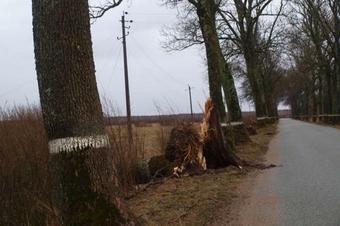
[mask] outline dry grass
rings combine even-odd
[[[10,109],[0,109],[0,221],[0,225],[8,226],[49,225],[50,217],[53,213],[53,209],[49,198],[50,190],[50,176],[48,170],[48,164],[49,156],[47,139],[44,128],[41,115],[39,108],[32,106],[27,106],[23,107],[17,107]],[[150,157],[162,153],[163,146],[167,141],[168,134],[172,127],[170,126],[162,127],[158,124],[153,126],[139,127],[135,129],[133,145],[131,147],[126,137],[126,130],[124,126],[108,128],[108,132],[114,153],[115,158],[114,161],[122,190],[127,191],[133,186],[135,181],[136,165],[140,159]]]
[[[133,126],[133,131],[135,140],[137,136],[139,139],[143,139],[143,142],[139,142],[143,147],[139,152],[139,158],[144,159],[149,159],[154,156],[163,154],[170,135],[171,130],[173,129],[174,125],[169,125],[163,126],[159,123],[151,123],[153,124],[148,124],[142,127],[140,126]],[[116,126],[107,127],[107,130],[115,133],[119,133],[126,134],[126,128],[121,126],[116,125]]]
[[[178,179],[171,179],[162,184],[152,186],[145,191],[130,199],[128,203],[133,212],[143,221],[145,225],[204,225],[212,221],[215,217],[215,212],[220,208],[228,206],[233,200],[237,198],[237,186],[245,177],[247,173],[254,169],[247,168],[242,171],[232,167],[215,171],[212,170],[205,174],[200,176],[190,177],[186,177]],[[237,147],[237,155],[246,160],[263,162],[263,157],[267,150],[269,142],[276,131],[276,126],[272,125],[258,130],[258,134],[251,137],[253,142],[248,144]]]
[[[49,155],[47,141],[39,108],[33,107],[25,107],[4,110],[0,110],[0,225],[9,226],[49,225],[50,216],[53,209],[49,199],[50,187],[49,183],[48,162]],[[233,198],[235,186],[244,177],[244,172],[232,168],[218,172],[214,171],[201,176],[169,180],[164,184],[152,187],[146,191],[127,201],[135,214],[145,219],[149,224],[160,225],[167,223],[174,224],[187,223],[191,225],[197,225],[208,221],[213,217],[212,210],[219,206],[224,206]],[[115,152],[115,160],[122,187],[127,188],[133,184],[134,180],[135,164],[140,158],[149,158],[155,155],[162,154],[173,125],[162,126],[158,123],[151,126],[135,127],[134,144],[130,150],[124,127],[112,127],[108,128],[112,145]],[[265,136],[265,129],[257,136],[252,138],[255,144],[239,147],[239,155],[243,158],[256,158],[265,152],[264,144],[268,142],[271,136]]]
[[[44,225],[48,220],[48,213],[50,209],[49,201],[48,197],[49,185],[47,165],[48,161],[48,147],[39,109],[34,107],[16,108],[9,110],[1,110],[0,117],[0,186],[0,225],[12,226],[23,225]]]

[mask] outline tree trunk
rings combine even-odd
[[[233,165],[241,168],[241,162],[232,150],[234,148],[230,144],[230,142],[226,142],[225,138],[220,125],[220,121],[218,113],[212,101],[209,99],[205,105],[205,109],[203,123],[201,127],[201,134],[203,137],[203,154],[206,160],[206,165],[208,169],[213,169],[225,167],[229,165]]]
[[[118,193],[117,182],[113,165],[112,151],[109,147],[109,142],[104,128],[103,115],[96,83],[90,29],[88,6],[87,0],[72,1],[68,0],[32,0],[34,41],[36,64],[41,104],[45,127],[48,135],[50,156],[50,167],[55,181],[52,199],[54,205],[59,212],[59,223],[63,225],[106,225],[129,224],[128,217],[121,202],[117,197]]]
[[[320,114],[324,114],[324,104],[323,106],[324,100],[324,92],[323,85],[324,81],[322,76],[319,72],[318,74],[319,86],[318,85],[319,95],[318,101],[319,107],[319,112]]]
[[[335,67],[336,89],[336,113],[340,113],[340,15],[339,17],[340,11],[340,4],[339,0],[335,0],[334,9],[334,14],[337,16],[334,16],[335,24],[334,22],[335,28]]]
[[[261,80],[263,85],[262,85],[264,92],[264,96],[267,113],[267,116],[272,117],[277,117],[278,115],[277,108],[277,104],[275,90],[275,85],[271,76],[273,76],[269,73],[276,73],[272,71],[268,72],[267,73],[264,69],[262,73]]]
[[[221,88],[222,86],[224,91],[228,110],[228,114],[231,121],[240,121],[242,117],[238,98],[237,93],[232,75],[229,66],[225,61],[220,45],[216,29],[216,6],[214,2],[215,1],[203,0],[198,3],[197,13],[206,48],[206,52],[208,64],[209,83],[210,93],[213,102],[217,109],[219,114],[222,121],[226,118],[225,109],[223,104],[223,100],[222,95]]]
[[[253,54],[247,53],[249,54],[245,54],[246,65],[247,69],[247,77],[249,81],[253,96],[254,100],[255,108],[257,117],[262,117],[267,116],[265,101],[265,99],[263,90],[260,85],[258,71],[258,66],[254,58],[257,57]]]
[[[332,75],[329,70],[325,70],[327,71],[325,78],[326,76],[326,83],[327,97],[325,102],[326,106],[326,108],[325,109],[327,114],[332,114],[333,110],[333,105],[334,101],[333,99],[334,95],[333,94],[333,90],[332,85],[333,87],[332,80]]]
[[[265,95],[267,108],[268,110],[268,116],[271,117],[278,117],[278,114],[276,101],[274,97],[273,97],[273,96],[269,94],[271,93]]]
[[[224,92],[228,110],[228,120],[232,122],[238,122],[242,121],[242,114],[238,98],[238,96],[234,81],[229,64],[225,62],[225,68],[224,72],[222,76],[222,85]],[[222,53],[221,54],[221,58],[224,60]]]
[[[222,85],[221,66],[220,58],[218,50],[219,46],[219,42],[216,36],[217,36],[215,28],[215,13],[214,6],[213,2],[209,3],[209,2],[205,0],[206,4],[201,3],[201,7],[197,9],[197,13],[199,20],[200,25],[204,39],[206,51],[206,55],[208,66],[208,75],[209,87],[210,95],[215,106],[221,118],[224,119],[226,118],[226,113],[223,101],[221,86]]]
[[[224,121],[226,118],[226,114],[222,96],[222,81],[224,81],[224,87],[230,92],[227,92],[228,99],[227,104],[232,113],[234,110],[235,103],[239,102],[235,100],[231,105],[230,99],[237,98],[235,86],[231,83],[232,77],[231,75],[225,79],[222,77],[227,75],[225,69],[226,63],[222,54],[216,28],[216,18],[217,6],[214,1],[208,0],[201,0],[195,5],[200,26],[203,36],[206,49],[206,54],[208,66],[208,70],[209,86],[211,101],[214,107],[215,121],[213,126],[217,133],[214,139],[215,145],[219,146],[219,149],[214,150],[215,153],[217,158],[222,157],[219,161],[223,161],[225,163],[230,163],[235,162],[234,154],[233,153],[235,149],[234,142],[232,139],[227,142],[224,138],[220,124],[220,120]],[[220,163],[216,163],[216,167],[220,167]],[[234,88],[234,93],[231,89],[232,85]]]
[[[308,120],[311,121],[312,121],[313,111],[313,87],[309,87],[309,89],[307,89],[307,110]]]

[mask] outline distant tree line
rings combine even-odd
[[[339,46],[340,40],[340,1],[336,0],[294,0],[290,5],[290,12],[287,27],[289,28],[287,33],[288,49],[293,65],[287,73],[286,96],[287,103],[291,105],[293,115],[297,116],[301,115],[340,114],[340,60],[339,58],[340,50]]]

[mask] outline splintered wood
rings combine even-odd
[[[211,99],[208,99],[205,105],[204,117],[200,127],[200,132],[196,129],[194,125],[190,123],[183,123],[174,128],[171,132],[169,141],[166,148],[165,156],[174,166],[174,175],[178,176],[185,173],[192,174],[196,174],[206,170],[208,168],[214,169],[224,167],[230,165],[234,165],[239,166],[236,156],[234,156],[232,148],[225,140],[222,132],[218,115]]]
[[[174,167],[174,175],[178,176],[186,171],[186,172],[197,173],[206,170],[206,164],[205,159],[203,155],[203,147],[201,137],[197,130],[195,128],[193,124],[186,123],[182,123],[176,127],[171,131],[170,138],[167,146],[165,155],[168,160],[173,163]]]

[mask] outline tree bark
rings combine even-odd
[[[232,75],[229,66],[225,61],[220,45],[219,40],[216,29],[216,18],[217,6],[214,1],[204,0],[200,0],[197,6],[197,13],[206,48],[206,52],[208,64],[209,83],[210,93],[211,97],[217,109],[219,114],[222,121],[226,118],[225,109],[223,104],[223,100],[222,96],[221,87],[223,88],[228,109],[228,114],[231,121],[237,121],[241,120],[242,116],[236,89]]]
[[[340,4],[339,0],[335,0],[334,7],[333,6],[334,13],[333,11],[334,17],[334,21],[335,31],[334,35],[335,41],[335,78],[336,84],[335,82],[336,91],[335,89],[336,95],[336,101],[335,105],[336,105],[335,113],[340,113]]]
[[[223,101],[221,86],[222,85],[221,64],[221,60],[218,51],[219,46],[219,42],[217,38],[217,34],[215,28],[215,11],[213,2],[209,3],[207,0],[203,0],[199,7],[197,9],[197,13],[202,33],[203,34],[206,51],[206,55],[208,66],[208,73],[209,89],[210,95],[215,106],[222,120],[226,118],[226,113]]]
[[[266,68],[262,68],[261,77],[262,86],[264,91],[264,96],[267,113],[267,116],[272,117],[278,117],[276,94],[275,89],[275,85],[273,81],[272,76],[275,72],[276,71],[268,71],[264,69]],[[265,67],[263,64],[262,67]]]
[[[58,218],[60,225],[105,225],[129,224],[128,215],[118,196],[117,180],[113,163],[112,151],[104,128],[103,115],[96,83],[90,29],[88,6],[87,0],[32,0],[33,26],[36,66],[41,104],[45,127],[48,135],[50,156],[50,166],[54,179],[54,188],[52,194],[53,203],[59,212]]]
[[[239,102],[238,97],[238,96],[234,81],[229,64],[225,62],[225,68],[224,72],[222,76],[222,85],[224,92],[228,110],[228,120],[232,122],[238,122],[242,121],[242,113]],[[224,58],[221,52],[221,56],[224,60]]]
[[[262,117],[267,116],[266,106],[265,102],[265,98],[263,90],[260,85],[258,69],[258,66],[256,60],[255,61],[256,55],[254,54],[249,53],[251,52],[247,52],[250,50],[245,50],[245,57],[247,72],[247,77],[249,81],[253,96],[255,106],[256,114],[257,117]]]

